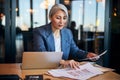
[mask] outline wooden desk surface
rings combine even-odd
[[[49,69],[41,69],[37,70],[39,69],[33,70],[21,70],[20,65],[22,64],[17,63],[15,64],[0,64],[0,74],[16,74],[20,76],[20,77],[24,79],[25,77],[25,75],[41,75],[42,74],[44,78],[44,80],[71,80],[73,79],[63,78],[55,78],[51,76],[49,76],[45,74]],[[89,79],[90,80],[120,80],[120,75],[114,72],[110,72],[112,71],[108,72],[107,72],[101,75],[99,75]]]
[[[20,64],[0,64],[0,74],[16,74],[20,76],[21,78],[22,76],[21,77],[22,74],[22,70],[21,72]]]

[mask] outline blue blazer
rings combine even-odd
[[[49,23],[49,24],[41,26],[41,27],[34,28],[33,33],[33,45],[34,51],[55,51],[55,46],[53,34],[51,26],[51,23]],[[64,28],[60,31],[61,37],[61,48],[63,53],[63,57],[61,57],[65,60],[66,60],[70,58],[71,60],[71,58],[75,60],[80,60],[78,59],[86,58],[87,52],[82,50],[77,47],[73,39],[73,36],[70,30],[66,28]]]

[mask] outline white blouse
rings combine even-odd
[[[61,36],[57,37],[53,34],[54,35],[55,47],[55,52],[61,52]]]

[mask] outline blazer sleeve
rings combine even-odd
[[[80,59],[86,58],[88,52],[78,48],[79,47],[75,44],[71,30],[69,36],[70,34],[71,38],[70,51],[70,57],[68,58],[71,58],[75,60],[80,61]]]
[[[44,38],[41,33],[41,30],[39,28],[35,28],[33,31],[33,50],[36,51],[46,51],[44,40]],[[43,31],[43,33],[44,33],[44,32]]]

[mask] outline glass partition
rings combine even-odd
[[[17,50],[16,54],[17,52],[16,58],[16,62],[21,62],[22,56],[23,51],[32,51],[32,29],[36,27],[38,27],[42,25],[44,25],[49,22],[48,15],[49,10],[51,7],[51,6],[55,4],[55,0],[50,1],[52,0],[18,0],[17,5],[18,3],[17,7],[18,6],[17,10],[16,10],[19,15],[15,16],[17,17],[16,24],[17,25],[16,28],[17,26],[16,33],[17,31],[16,40],[16,52]]]
[[[71,11],[69,15],[70,15],[70,21],[75,21],[76,23],[76,28],[74,29],[78,30],[78,33],[76,33],[77,37],[77,41],[76,43],[79,47],[79,48],[83,49],[87,51],[95,52],[97,54],[101,53],[103,51],[104,47],[104,25],[105,15],[105,0],[70,0],[71,2],[72,3],[68,5],[71,7],[69,7]],[[32,29],[36,27],[38,27],[47,23],[49,23],[48,13],[52,5],[54,5],[56,1],[57,3],[62,2],[64,3],[64,0],[16,0],[16,13],[15,17],[16,21],[16,26],[15,24],[16,32],[15,38],[16,46],[16,62],[21,62],[22,56],[23,51],[31,51],[32,47],[31,48],[32,38]],[[4,41],[4,37],[1,38],[1,35],[4,35],[4,32],[0,31],[0,60],[2,56],[3,58],[4,56],[5,49],[4,46],[5,46]],[[5,17],[3,12],[0,12],[0,26],[1,24],[0,28],[5,25]],[[2,4],[3,6],[5,5],[1,2],[0,1],[1,8]],[[5,1],[4,0],[0,0],[1,1]],[[10,42],[9,44],[11,44]],[[12,33],[12,30],[11,31]]]
[[[77,35],[78,35],[78,40],[76,44],[80,47],[79,48],[83,49],[87,51],[94,52],[97,54],[102,53],[100,52],[104,51],[104,31],[105,25],[104,27],[105,13],[105,0],[73,0],[71,3],[71,21],[75,21],[76,23],[76,29],[79,31]]]

